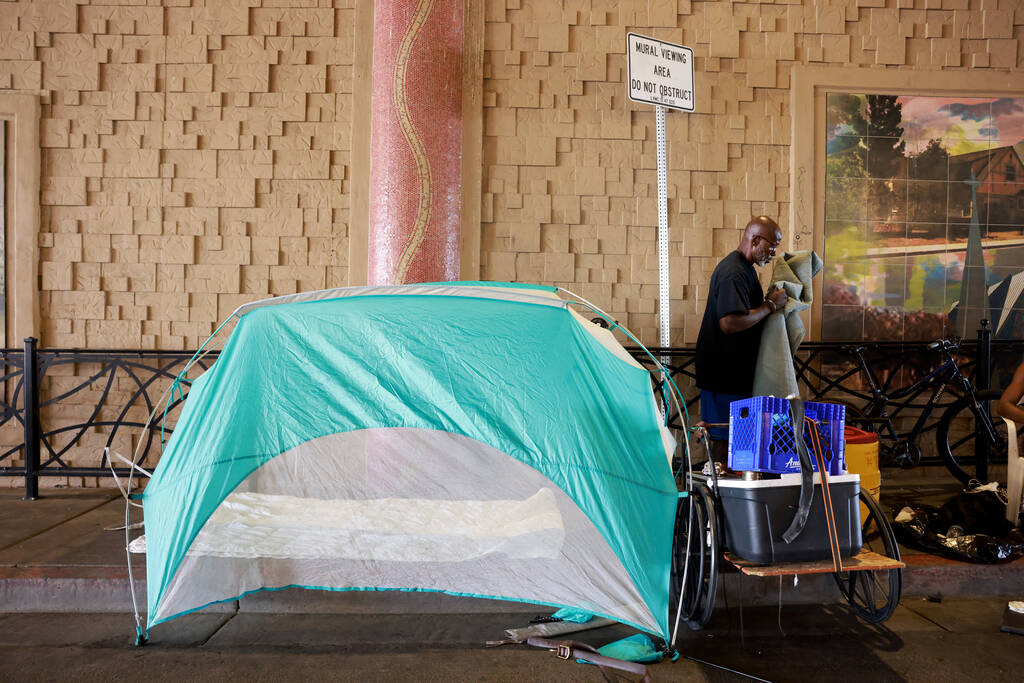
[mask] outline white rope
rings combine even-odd
[[[135,470],[144,475],[151,478],[153,474],[131,461],[121,455],[117,451],[111,452],[108,446],[105,450],[108,456],[108,463],[111,455],[122,462],[128,465]]]
[[[104,450],[107,456],[107,463],[117,487],[129,505],[141,508],[140,504],[131,502],[129,494],[122,485],[111,460],[109,447],[105,447]],[[104,530],[121,530],[121,526],[116,528],[106,529]],[[123,457],[118,455],[119,458],[127,462]]]

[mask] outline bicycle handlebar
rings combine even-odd
[[[957,337],[951,338],[942,338],[931,343],[926,347],[932,351],[936,351],[940,350],[947,351],[958,349],[961,343],[961,339]]]

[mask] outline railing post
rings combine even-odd
[[[980,327],[977,332],[979,342],[978,347],[977,369],[976,376],[976,389],[979,391],[985,391],[991,389],[991,330],[987,319],[980,320]]]
[[[976,390],[980,392],[989,390],[991,386],[991,332],[988,319],[982,319],[978,331],[978,349],[976,371]],[[988,483],[989,446],[988,437],[979,431],[980,425],[976,425],[974,447],[976,470],[976,478],[983,484]],[[980,408],[984,413],[989,414],[989,407],[987,402],[979,400]]]
[[[25,466],[25,500],[34,500],[39,497],[38,486],[38,473],[40,454],[39,388],[38,383],[37,339],[29,336],[25,341],[23,362],[24,378],[24,444]]]

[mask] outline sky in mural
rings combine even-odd
[[[922,97],[906,97],[901,100],[909,153],[919,153],[930,139],[941,139],[948,152],[953,155],[1024,142],[1024,99],[965,99]]]

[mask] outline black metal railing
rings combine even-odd
[[[128,443],[124,456],[130,459],[138,448],[140,466],[154,467],[188,389],[188,382],[180,384],[165,409],[161,400],[194,353],[190,351],[38,349],[34,338],[28,338],[23,349],[3,349],[0,410],[0,476],[24,477],[26,499],[37,498],[40,476],[82,477],[127,476],[129,467],[109,461],[106,448]],[[805,342],[796,354],[795,365],[804,398],[862,404],[870,398],[853,357],[842,350],[852,342]],[[959,351],[960,368],[972,375],[980,388],[986,388],[991,377],[1001,387],[1024,357],[1024,341],[993,342],[984,337],[964,342]],[[870,363],[887,387],[909,383],[933,367],[938,358],[926,351],[923,343],[877,342],[867,343]],[[695,351],[692,347],[654,348],[649,351],[666,365],[691,408],[700,400],[694,373]],[[912,413],[921,406],[921,393],[889,404],[891,416],[898,420],[901,411]],[[216,351],[202,358],[190,375],[192,379],[215,362]],[[646,367],[655,365],[641,348],[628,349]],[[672,416],[674,428],[683,426],[678,416]],[[937,459],[924,458],[922,464],[937,464]],[[158,409],[156,417],[147,427],[147,418]]]
[[[143,467],[154,466],[156,453],[172,429],[165,423],[173,421],[187,391],[186,382],[168,403],[160,401],[194,353],[190,351],[37,349],[37,339],[27,338],[23,349],[6,349],[2,351],[3,373],[0,379],[4,389],[0,412],[0,436],[7,436],[5,445],[0,448],[0,475],[25,477],[25,499],[37,498],[39,478],[45,476],[79,477],[128,476],[130,467],[110,462],[107,449],[120,442],[130,446],[124,457],[133,459],[136,446],[140,446],[138,464]],[[81,450],[83,441],[94,433],[98,435],[88,456],[97,464],[86,466],[69,463],[74,448]],[[209,367],[217,355],[213,353],[197,361],[192,377]],[[11,443],[18,424],[23,439]],[[41,389],[48,384],[54,385],[43,400]],[[20,453],[24,462],[19,466],[13,462]],[[147,427],[148,418],[156,410],[158,414]]]
[[[849,347],[862,346],[869,365],[881,381],[881,388],[886,393],[898,387],[907,386],[926,375],[942,362],[938,353],[928,350],[926,342],[866,342],[837,341],[833,342],[804,342],[793,359],[802,398],[811,401],[843,403],[858,411],[871,401],[872,396],[855,357],[848,351]],[[982,327],[976,339],[962,341],[957,354],[957,363],[961,371],[970,378],[978,391],[1004,386],[1009,382],[1014,370],[1024,359],[1024,340],[992,340],[988,327]],[[649,348],[650,354],[662,362],[683,394],[688,410],[700,403],[695,381],[695,347],[672,348]],[[886,412],[897,425],[902,420],[913,421],[931,398],[934,386],[925,384],[901,400],[889,399]],[[933,404],[936,409],[920,434],[933,433],[944,409],[953,405],[960,396],[958,388],[951,384],[943,399]],[[630,352],[644,367],[651,368],[656,364],[643,349],[631,348]],[[944,465],[938,454],[931,453],[921,459],[922,466]],[[683,426],[679,415],[670,411],[669,426],[677,430]],[[974,466],[975,461],[966,457],[963,463]],[[655,390],[660,391],[660,383],[655,381]]]

